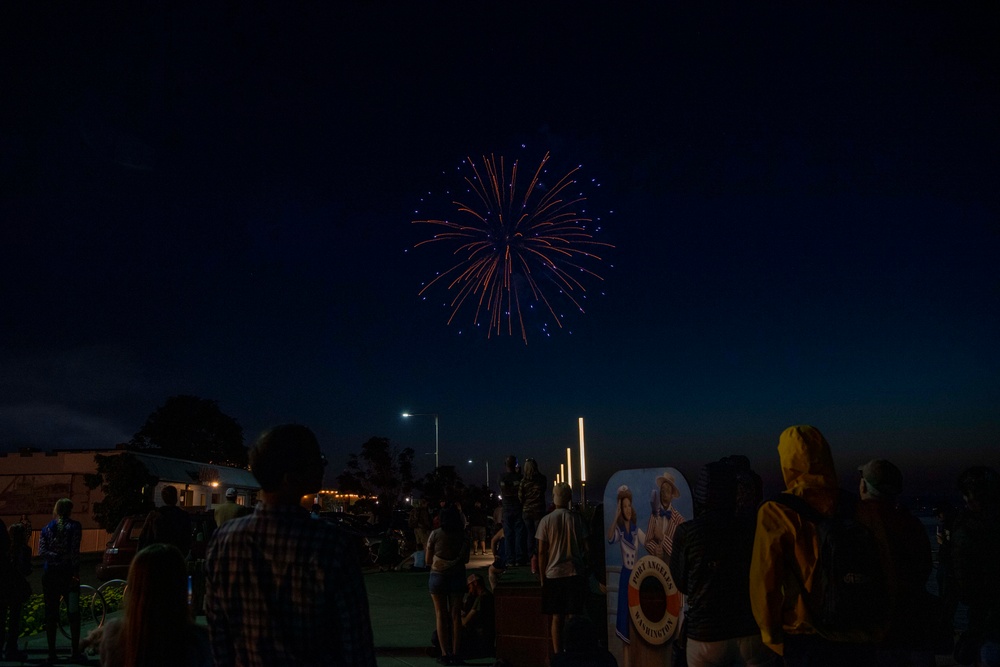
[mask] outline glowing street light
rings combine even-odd
[[[583,417],[578,417],[579,437],[580,461],[581,502],[586,507],[586,498],[585,494],[586,480],[585,450],[584,443],[584,421]]]
[[[435,430],[435,469],[439,468],[439,418],[437,413],[406,413],[402,413],[402,417],[406,418],[420,416],[431,416],[434,418]]]
[[[572,463],[572,448],[566,448],[566,452],[567,462],[566,466],[567,470],[567,480],[568,485],[572,488],[573,484]]]

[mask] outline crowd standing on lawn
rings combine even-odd
[[[672,577],[687,601],[686,619],[675,647],[675,665],[931,667],[936,655],[953,650],[952,622],[958,600],[968,605],[968,628],[953,646],[957,663],[1000,667],[1000,477],[992,467],[969,467],[957,481],[965,506],[957,511],[939,505],[939,599],[925,589],[932,569],[930,541],[921,522],[900,505],[904,474],[891,461],[875,458],[857,467],[857,493],[843,490],[826,438],[812,425],[788,427],[778,438],[778,459],[786,490],[763,502],[760,479],[742,454],[703,465],[693,492],[695,517],[682,517],[672,506],[678,487],[668,472],[659,476],[646,533],[638,528],[631,490],[618,488],[614,521],[598,537],[622,548],[624,576],[641,548],[667,557]],[[288,424],[265,432],[250,450],[250,466],[262,488],[261,501],[250,515],[222,519],[209,545],[206,566],[208,632],[191,623],[184,552],[169,544],[183,542],[174,487],[163,488],[164,506],[151,514],[145,541],[130,570],[126,613],[87,638],[100,649],[102,665],[260,666],[265,665],[376,665],[367,596],[355,546],[345,532],[303,509],[301,499],[319,490],[326,461],[310,429]],[[508,567],[525,566],[532,552],[517,542],[518,525],[527,515],[537,546],[538,574],[553,666],[615,664],[603,644],[604,634],[587,619],[587,528],[581,512],[570,507],[572,490],[562,482],[552,489],[553,508],[537,512],[548,485],[528,458],[523,477],[512,455],[500,483],[506,491],[497,517],[505,524],[492,540],[502,544],[489,573],[492,588]],[[481,504],[473,501],[468,522],[455,496],[445,498],[420,555],[428,568],[441,664],[494,654],[496,621],[492,594],[480,575],[465,572],[472,544],[482,551]],[[71,662],[88,663],[80,653],[79,560],[81,525],[72,519],[72,501],[60,499],[40,536],[48,663],[56,662],[55,639],[59,603],[65,599],[69,612]],[[26,658],[15,642],[30,562],[23,525],[16,524],[0,538],[0,616],[4,655],[9,661]],[[615,628],[627,647],[627,626]],[[415,513],[414,523],[429,522]]]

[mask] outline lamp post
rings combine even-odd
[[[402,417],[406,418],[420,416],[431,416],[434,418],[435,430],[435,449],[434,453],[435,457],[435,469],[439,468],[439,417],[437,413],[406,413],[402,413]]]
[[[578,417],[579,439],[580,461],[581,504],[586,508],[586,474],[585,455],[584,432],[584,421],[583,417]]]
[[[567,461],[566,465],[567,475],[567,483],[570,487],[572,492],[573,481],[572,464],[572,448],[566,448],[566,453]],[[571,497],[570,503],[572,507],[572,495]]]

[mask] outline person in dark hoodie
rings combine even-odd
[[[971,664],[973,659],[978,659],[978,664],[987,667],[1000,667],[1000,476],[995,469],[984,466],[975,466],[964,471],[959,477],[958,486],[966,505],[956,522],[952,535],[954,546],[954,569],[961,600],[968,605],[968,630],[964,632],[956,649],[956,657],[961,658],[960,664]]]
[[[755,527],[754,516],[737,512],[738,468],[725,460],[706,464],[701,470],[694,492],[696,518],[678,526],[670,563],[670,572],[678,589],[687,596],[688,607],[685,620],[687,665],[698,667],[718,664],[773,665],[777,656],[764,645],[751,609],[749,590],[749,574]]]

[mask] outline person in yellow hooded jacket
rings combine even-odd
[[[820,548],[816,526],[793,509],[777,501],[766,501],[758,511],[750,574],[751,607],[765,644],[783,657],[786,666],[849,665],[856,666],[875,664],[874,646],[864,643],[831,640],[820,634],[812,619],[810,610],[819,608],[815,584]],[[778,449],[786,493],[798,496],[821,514],[831,517],[842,498],[829,445],[818,429],[807,425],[791,426],[780,435]]]

